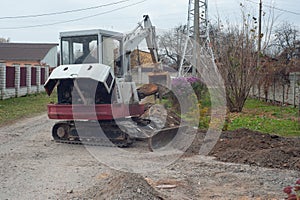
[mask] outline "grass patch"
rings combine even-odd
[[[261,113],[261,115],[269,115],[269,117],[272,117],[273,116],[280,119],[293,118],[293,119],[298,117],[298,109],[293,107],[294,106],[275,106],[269,103],[264,102],[254,99],[250,99],[246,101],[245,109],[244,110],[250,113],[255,113],[253,114]]]
[[[280,106],[275,106],[268,103],[253,99],[246,100],[246,103],[242,113],[233,113],[229,114],[230,122],[228,126],[228,130],[235,130],[239,128],[247,128],[251,130],[267,133],[275,134],[283,136],[300,136],[300,126],[298,116],[298,109],[291,106],[282,107]]]
[[[41,93],[28,95],[23,97],[6,99],[4,100],[0,100],[0,125],[1,125],[13,122],[19,119],[27,117],[31,117],[42,113],[47,111],[47,107],[46,105],[51,102],[55,102],[57,97],[54,94],[50,97],[44,92]]]

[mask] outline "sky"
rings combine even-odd
[[[188,0],[50,0],[29,0],[23,1],[17,0],[1,1],[0,26],[0,37],[10,38],[11,42],[32,42],[55,43],[59,43],[59,32],[66,31],[94,29],[104,29],[123,32],[127,32],[133,29],[146,13],[150,16],[152,23],[157,29],[168,30],[181,24],[186,24],[187,20],[188,6]],[[248,10],[256,16],[259,0],[208,0],[208,10],[210,21],[216,20],[218,18],[225,20],[232,20],[239,21],[240,13],[240,3],[246,5]],[[263,11],[267,13],[270,11],[269,6],[275,6],[275,14],[278,18],[276,22],[279,23],[284,21],[288,21],[300,29],[300,6],[296,2],[300,0],[262,0],[263,4]],[[44,15],[40,16],[27,17],[28,15]],[[85,9],[93,7],[93,9]],[[55,15],[50,13],[56,13]]]

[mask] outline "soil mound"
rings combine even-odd
[[[149,200],[161,200],[166,199],[162,195],[158,193],[155,189],[148,184],[148,183],[141,175],[128,173],[121,173],[112,177],[100,182],[96,185],[84,192],[81,198],[86,199],[97,199],[118,200],[129,199],[134,200],[138,200],[142,199]]]
[[[265,134],[258,132],[253,131],[246,129],[241,129],[234,131],[229,131],[223,132],[218,142],[210,153],[211,156],[215,156],[218,160],[226,162],[242,163],[264,167],[267,167],[285,169],[300,170],[300,138],[288,138],[282,137],[275,135]]]

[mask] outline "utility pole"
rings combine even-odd
[[[259,20],[258,25],[258,43],[257,58],[257,68],[256,72],[259,71],[260,67],[260,63],[261,49],[261,35],[262,37],[261,28],[261,23],[262,19],[261,21],[262,9],[262,0],[260,0],[259,7],[259,15],[258,22]],[[260,86],[259,88],[259,93],[258,97],[260,101]]]
[[[197,63],[198,58],[197,57],[199,50],[197,47],[200,45],[200,15],[199,0],[195,0],[194,5],[194,33],[193,37],[195,44],[194,43],[193,54],[194,64],[197,65],[198,65],[198,61]],[[196,72],[196,66],[193,66],[192,69],[192,75],[195,76]]]
[[[259,4],[259,9],[258,26],[258,40],[257,53],[257,57],[256,74],[259,70],[260,68],[260,64],[261,48],[261,34],[262,36],[261,29],[261,22],[262,6],[262,0],[258,0],[260,1]],[[260,99],[260,86],[258,89],[258,99]],[[251,84],[254,85],[254,83]],[[259,77],[259,74],[258,75]]]
[[[189,62],[191,61],[196,64],[195,60],[196,61],[200,59],[196,57],[199,55],[199,48],[203,48],[208,49],[213,58],[213,53],[209,46],[210,41],[209,37],[208,16],[208,0],[189,0],[188,12],[187,29],[187,38],[185,39],[185,43],[180,64],[178,76],[184,76],[188,71],[192,69],[194,76],[196,72],[196,68]],[[187,61],[187,63],[184,62]]]
[[[200,17],[199,19],[200,15],[199,13],[200,11],[199,6],[199,2],[200,1],[196,0],[194,4],[194,40],[199,43],[200,41]]]
[[[258,36],[258,54],[257,63],[258,61],[257,65],[259,68],[260,62],[261,46],[262,32],[261,34],[262,18],[262,0],[260,0],[259,7],[259,17],[258,21],[259,19]]]

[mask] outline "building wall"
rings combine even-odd
[[[143,51],[139,50],[135,50],[131,53],[130,58],[130,63],[132,68],[134,68],[140,65],[149,64],[153,63],[152,61],[151,54],[148,52]],[[140,64],[139,62],[140,60]]]
[[[40,62],[38,61],[28,61],[22,60],[24,61],[20,60],[16,61],[17,60],[8,60],[4,61],[7,67],[8,66],[12,66],[16,64],[21,66],[19,67],[25,67],[25,65],[34,65],[32,66],[36,65],[40,65]]]
[[[138,66],[132,70],[132,78],[135,83],[140,84],[146,84],[150,82],[149,77],[150,76],[154,76],[152,75],[156,73],[153,73],[154,69],[153,67]],[[171,87],[171,82],[170,82],[171,77],[175,77],[177,76],[177,72],[169,72],[165,71],[160,74],[167,74],[166,77],[167,77],[166,81],[167,81],[164,86]],[[160,73],[156,74],[159,75]]]
[[[48,65],[52,67],[56,67],[58,62],[57,61],[57,47],[54,47],[50,50],[49,51],[45,57],[41,62],[41,64],[43,64]]]

